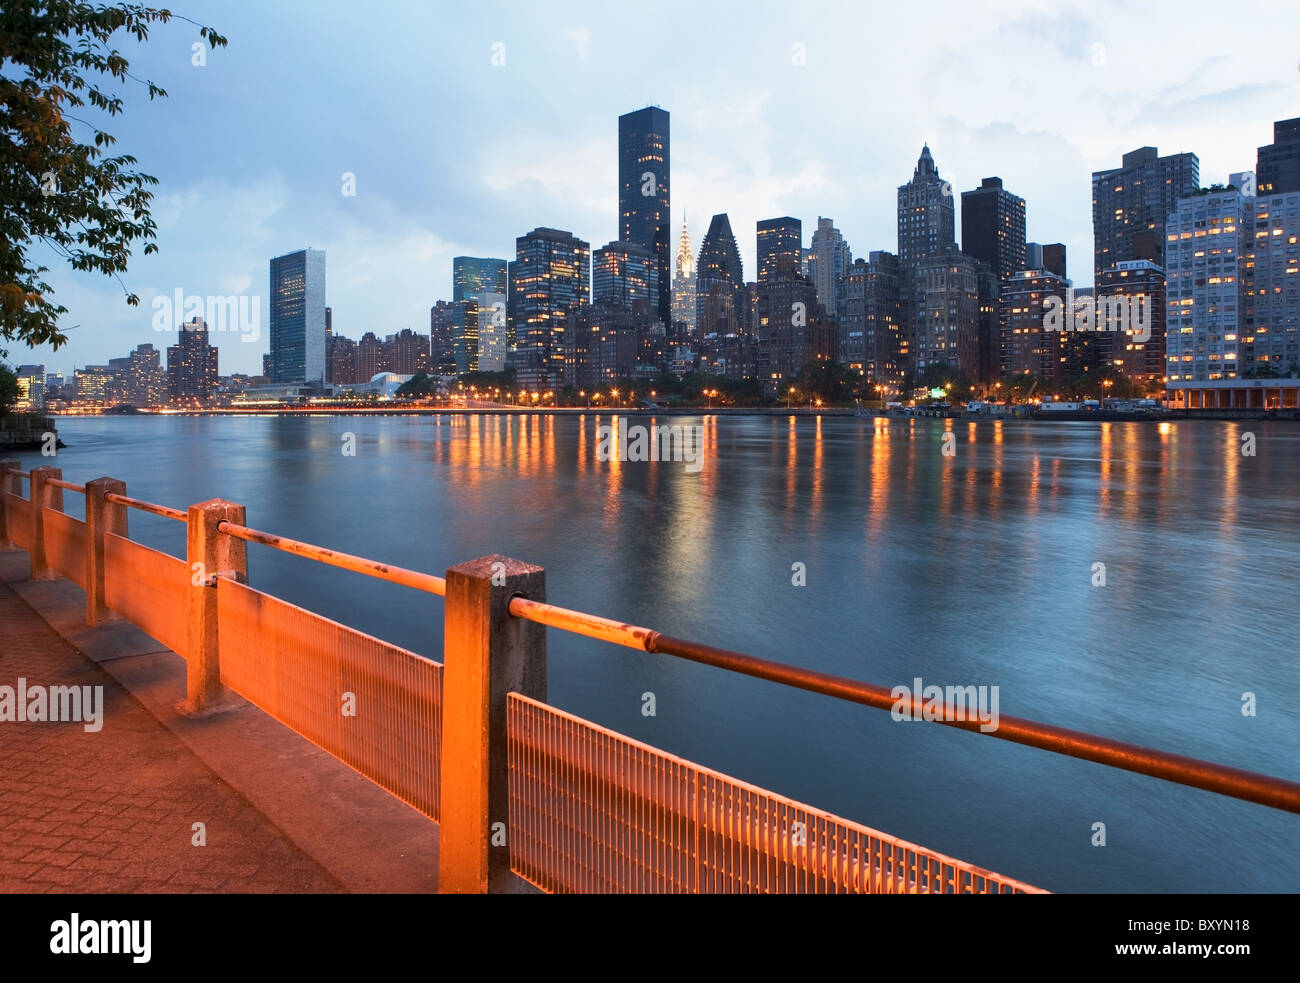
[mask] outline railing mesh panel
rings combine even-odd
[[[430,818],[438,820],[441,731],[442,666],[416,654],[354,630],[224,577],[217,581],[221,681],[261,709]]]
[[[508,698],[509,826],[507,839],[513,871],[549,892],[600,893],[1041,893],[1039,889],[839,818],[686,761],[526,697],[512,693]]]

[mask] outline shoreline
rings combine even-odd
[[[615,415],[620,416],[680,416],[857,417],[855,410],[847,407],[793,408],[756,407],[658,407],[502,407],[434,407],[418,406],[396,407],[286,407],[232,408],[228,407],[131,413],[90,413],[50,414],[59,419],[116,417],[287,416],[510,416],[514,415],[551,416]],[[1061,412],[1058,417],[1041,414],[1019,417],[960,412],[948,413],[929,411],[912,415],[877,413],[862,418],[896,420],[919,419],[952,419],[967,422],[1025,422],[1034,423],[1121,422],[1150,423],[1204,420],[1221,422],[1252,421],[1300,422],[1300,409],[1286,408],[1281,410],[1247,409],[1196,409],[1127,414],[1115,411],[1091,411]]]

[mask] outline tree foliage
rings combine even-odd
[[[16,373],[4,364],[0,364],[0,416],[7,414],[17,402],[18,396],[18,383]]]
[[[95,4],[70,0],[7,0],[0,8],[0,339],[34,345],[49,343],[56,349],[68,341],[58,322],[67,309],[56,303],[52,286],[42,276],[49,270],[30,257],[31,247],[41,243],[66,260],[73,270],[98,272],[121,280],[135,243],[144,242],[143,253],[156,252],[156,225],[149,211],[157,178],[136,169],[136,157],[110,153],[116,139],[84,116],[106,120],[122,113],[124,103],[113,84],[131,81],[146,87],[150,100],[168,94],[154,82],[131,75],[127,58],[112,43],[119,32],[144,43],[151,25],[185,17],[134,3]],[[196,25],[212,49],[226,45],[226,39],[210,28]],[[138,305],[140,298],[123,287],[127,304]]]

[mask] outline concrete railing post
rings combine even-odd
[[[8,523],[10,521],[6,515],[6,505],[4,494],[11,491],[18,493],[17,484],[21,479],[14,475],[6,474],[8,470],[21,470],[21,462],[17,460],[0,460],[0,549],[11,549],[15,547],[10,535]]]
[[[481,893],[503,889],[509,878],[509,854],[504,834],[509,829],[506,697],[512,691],[545,701],[547,689],[545,626],[513,618],[507,609],[512,596],[545,601],[545,569],[494,554],[448,569],[446,578],[439,853],[439,891],[445,893]]]
[[[31,547],[29,551],[30,565],[29,579],[34,581],[55,579],[57,573],[49,566],[46,554],[44,530],[44,509],[48,508],[63,511],[62,489],[47,484],[48,479],[62,479],[61,468],[47,466],[33,468],[30,473]]]
[[[201,713],[219,702],[223,692],[220,676],[218,649],[217,579],[224,576],[247,581],[246,542],[218,532],[218,524],[225,520],[242,526],[245,521],[245,506],[218,499],[190,506],[187,515],[187,560],[191,574],[187,629],[187,700],[180,706],[186,713]]]
[[[114,618],[106,604],[105,537],[109,532],[123,537],[127,536],[127,510],[125,506],[107,501],[105,495],[112,494],[125,495],[126,486],[124,482],[107,476],[85,483],[85,551],[86,625],[95,626]],[[129,576],[128,571],[117,571],[118,576]]]

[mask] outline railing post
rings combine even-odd
[[[187,699],[180,707],[187,713],[201,713],[218,703],[223,692],[220,676],[218,648],[217,577],[232,576],[242,581],[247,580],[246,543],[218,532],[218,523],[226,521],[241,525],[245,523],[245,506],[223,500],[215,499],[189,507],[187,517],[187,557],[191,578],[187,624]]]
[[[513,691],[544,701],[547,693],[546,627],[511,617],[507,608],[513,596],[545,601],[545,569],[494,554],[449,569],[446,576],[439,851],[439,891],[445,893],[479,893],[501,890],[509,878],[509,849],[503,834],[509,830],[506,695]]]
[[[46,485],[49,479],[62,479],[62,472],[60,468],[49,466],[32,468],[30,475],[31,548],[29,552],[30,566],[29,580],[35,581],[55,579],[56,573],[48,564],[45,546],[43,510],[48,507],[62,511],[62,488]]]
[[[127,537],[127,510],[125,506],[107,501],[105,495],[112,494],[125,495],[126,486],[124,482],[107,476],[85,483],[85,550],[86,622],[87,626],[95,626],[114,618],[106,604],[105,555],[105,535],[111,533]],[[118,571],[118,575],[127,576],[126,571]]]
[[[17,491],[16,486],[20,479],[16,476],[5,473],[9,470],[21,470],[21,462],[17,460],[0,460],[0,549],[13,549],[15,545],[10,536],[4,494],[12,490]]]

